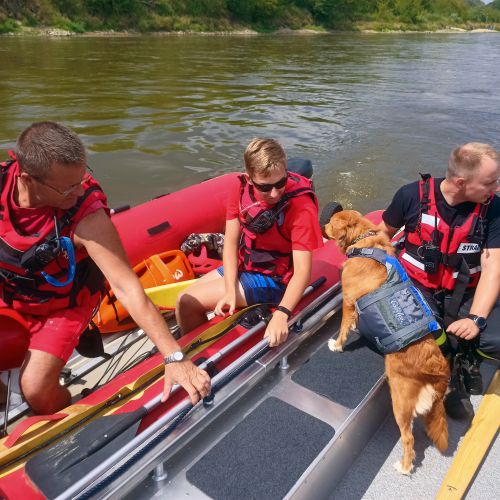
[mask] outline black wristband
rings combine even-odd
[[[289,319],[292,314],[292,311],[291,311],[287,308],[283,306],[279,305],[276,308],[277,311],[280,311],[286,314]]]

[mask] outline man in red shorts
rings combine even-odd
[[[53,122],[32,123],[18,138],[15,153],[10,153],[12,159],[2,164],[0,170],[0,307],[11,308],[22,314],[30,328],[30,345],[21,370],[20,385],[24,396],[34,412],[44,414],[56,412],[71,403],[70,392],[59,384],[59,375],[99,303],[105,277],[134,320],[143,328],[165,358],[164,400],[168,397],[172,384],[177,383],[186,389],[194,403],[210,392],[210,380],[206,372],[196,367],[188,360],[177,360],[180,349],[159,312],[147,297],[139,281],[130,266],[116,230],[109,217],[105,195],[88,170],[85,148],[76,134],[66,127]]]
[[[259,303],[279,304],[267,327],[265,334],[271,347],[279,345],[288,338],[288,319],[310,281],[313,250],[322,246],[323,242],[318,219],[318,205],[309,180],[287,171],[286,155],[281,145],[274,139],[253,139],[244,153],[246,174],[240,176],[229,196],[228,202],[222,267],[207,274],[195,284],[188,288],[179,298],[176,311],[178,321],[183,332],[187,333],[206,321],[206,312],[214,310],[216,314],[223,315],[226,308],[231,315],[236,308]]]

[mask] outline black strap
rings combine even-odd
[[[459,267],[454,289],[450,299],[447,303],[445,301],[444,319],[445,327],[448,327],[452,323],[457,320],[460,307],[470,281],[470,271],[464,258]]]
[[[355,247],[348,250],[346,254],[347,258],[359,257],[363,257],[370,258],[376,261],[385,266],[386,262],[387,253],[383,250],[378,248],[359,248]]]
[[[292,314],[292,311],[285,307],[281,305],[278,305],[276,308],[276,310],[282,312],[287,315],[288,318],[290,318]]]
[[[480,264],[480,254],[476,253],[472,254],[445,253],[441,253],[440,261],[446,266],[458,270],[462,264],[464,259],[469,267],[474,267]],[[424,258],[420,255],[419,250],[422,246],[409,242],[407,238],[404,243],[404,247],[410,255],[420,262],[424,264]]]
[[[421,208],[421,214],[426,213],[429,209],[430,203],[430,199],[429,195],[430,191],[430,183],[429,181],[432,176],[428,173],[419,173],[422,179],[422,194],[420,202]]]

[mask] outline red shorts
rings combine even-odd
[[[96,294],[76,307],[54,311],[48,316],[34,316],[21,313],[28,323],[31,337],[29,347],[31,349],[46,352],[55,356],[66,363],[78,343],[81,333],[86,329],[99,302],[100,298],[100,294]]]

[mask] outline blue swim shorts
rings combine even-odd
[[[250,305],[261,303],[273,303],[278,304],[281,300],[285,292],[286,286],[275,281],[269,276],[253,272],[240,272],[238,276],[244,292],[247,304]],[[224,275],[222,266],[217,269],[217,270],[222,277]]]

